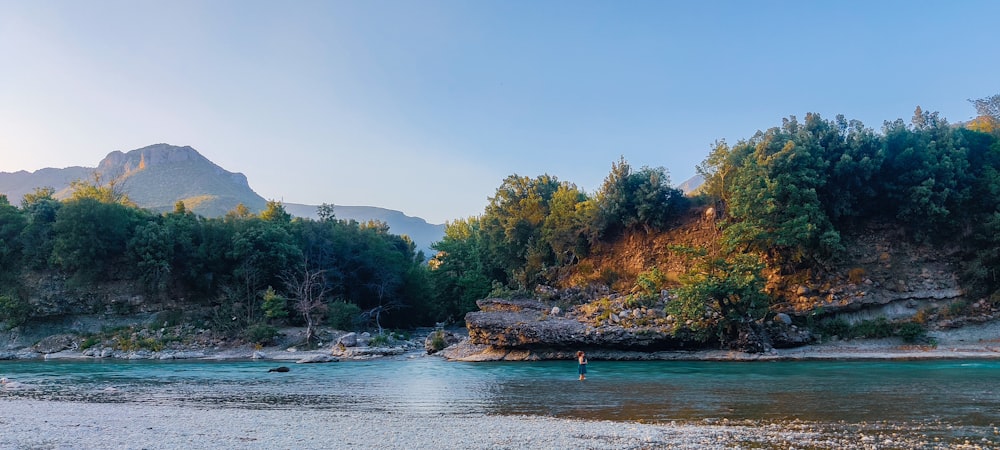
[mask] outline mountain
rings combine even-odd
[[[679,185],[678,184],[677,189],[681,190],[685,195],[694,195],[704,182],[704,178],[700,174],[696,174]]]
[[[336,219],[353,220],[361,223],[373,220],[377,220],[388,224],[391,232],[398,234],[405,234],[411,238],[417,246],[418,250],[423,250],[427,256],[432,256],[433,252],[429,245],[440,240],[444,237],[445,226],[441,224],[430,224],[421,218],[408,216],[399,211],[369,206],[356,206],[334,205],[334,212]],[[284,203],[286,211],[294,216],[314,219],[318,218],[316,205]],[[407,230],[402,232],[397,230]]]
[[[189,146],[179,147],[166,144],[156,144],[127,152],[113,151],[101,160],[96,168],[72,167],[62,169],[46,168],[34,172],[20,171],[12,173],[0,172],[0,194],[6,194],[13,205],[19,204],[23,195],[39,187],[51,187],[56,190],[57,199],[70,196],[69,185],[73,180],[91,179],[96,172],[104,180],[116,180],[131,200],[141,207],[159,212],[172,211],[177,201],[183,201],[187,209],[206,217],[220,217],[241,203],[253,211],[260,211],[266,206],[266,200],[250,188],[245,174],[226,171]],[[444,224],[428,224],[424,219],[407,216],[398,211],[368,206],[347,206],[335,205],[334,211],[337,219],[363,221],[378,220],[388,224],[392,233],[409,236],[421,251],[431,255],[429,246],[444,236]],[[285,208],[293,216],[315,218],[317,206],[286,203]]]

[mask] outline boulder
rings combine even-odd
[[[75,340],[74,336],[66,334],[60,334],[58,335],[54,335],[44,338],[31,348],[38,353],[47,354],[55,353],[75,347]]]
[[[351,332],[346,334],[342,336],[338,339],[337,343],[345,347],[352,347],[357,346],[358,342],[356,333]]]

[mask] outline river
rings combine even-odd
[[[319,364],[294,364],[257,361],[132,361],[112,360],[0,361],[0,374],[19,383],[21,388],[0,390],[0,397],[105,403],[120,402],[258,409],[319,409],[373,412],[400,412],[442,415],[535,415],[551,417],[653,422],[702,420],[773,421],[798,420],[825,422],[943,423],[956,426],[991,426],[1000,422],[1000,360],[749,362],[591,362],[587,381],[577,381],[574,361],[485,363],[448,362],[434,357],[418,357],[404,360],[390,359]],[[292,370],[284,374],[267,370],[285,364]]]

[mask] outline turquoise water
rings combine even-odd
[[[0,361],[0,374],[23,384],[25,388],[0,390],[0,399],[16,397],[94,402],[121,402],[190,405],[221,408],[316,409],[387,412],[400,411],[438,415],[523,414],[559,417],[653,422],[710,419],[753,420],[787,420],[914,423],[939,422],[961,426],[983,426],[1000,423],[1000,361],[840,362],[591,362],[587,381],[577,381],[575,361],[488,363],[457,363],[429,357],[406,360],[384,360],[322,364],[294,364],[254,361]],[[267,369],[283,364],[291,368],[289,373],[268,373]]]

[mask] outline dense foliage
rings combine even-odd
[[[810,113],[802,123],[791,117],[783,121],[782,126],[763,131],[731,147],[721,142],[698,170],[706,178],[705,193],[725,207],[727,220],[723,227],[723,241],[729,251],[767,254],[770,263],[785,271],[816,265],[840,252],[842,232],[858,225],[876,222],[891,223],[905,230],[909,239],[932,243],[952,243],[965,244],[967,285],[980,294],[994,292],[999,286],[996,271],[1000,235],[996,231],[1000,202],[1000,145],[995,135],[949,124],[935,114],[917,109],[909,125],[900,120],[886,121],[880,134],[840,115],[832,122]]]
[[[434,304],[445,307],[447,315],[457,316],[475,308],[474,301],[496,291],[527,291],[540,284],[554,283],[563,271],[587,256],[594,247],[627,231],[657,232],[668,228],[671,222],[688,208],[688,199],[678,190],[671,187],[666,169],[645,167],[635,172],[625,160],[612,164],[612,170],[599,191],[591,197],[571,183],[560,181],[548,174],[533,178],[514,175],[507,177],[490,200],[482,215],[448,224],[444,239],[433,247],[440,252],[431,262],[431,278],[437,298]]]
[[[136,284],[151,297],[183,299],[191,311],[203,311],[209,325],[236,334],[249,335],[261,325],[286,323],[316,325],[324,319],[328,304],[335,304],[337,324],[366,325],[358,322],[363,312],[378,309],[380,325],[411,326],[429,322],[427,269],[423,257],[408,238],[390,234],[386,224],[336,220],[328,206],[322,220],[293,219],[279,202],[270,202],[259,215],[239,207],[223,218],[211,219],[193,215],[179,202],[172,213],[157,214],[132,206],[126,197],[112,192],[113,186],[80,181],[73,196],[64,201],[54,200],[52,189],[40,189],[24,197],[20,208],[11,205],[6,196],[0,196],[0,320],[14,326],[34,316],[26,300],[31,293],[22,281],[27,277],[55,274],[67,276],[73,288],[83,290],[104,283],[123,281]]]

